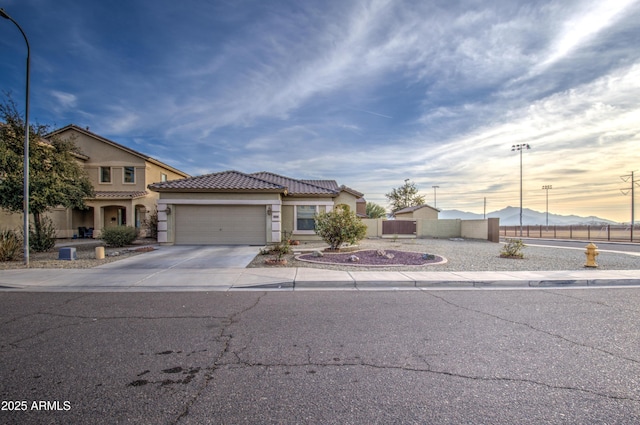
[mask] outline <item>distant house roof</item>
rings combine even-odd
[[[50,138],[61,134],[68,130],[73,130],[99,140],[104,143],[112,146],[159,166],[165,168],[185,177],[189,177],[189,174],[175,168],[147,155],[127,147],[116,142],[103,137],[88,130],[73,124],[69,124],[46,135],[45,138]],[[87,159],[89,158],[80,151],[78,157],[85,157],[82,159]]]
[[[282,193],[289,196],[328,196],[333,197],[338,196],[341,191],[345,190],[361,198],[362,194],[352,189],[340,186],[333,180],[300,180],[268,172],[260,172],[248,174],[233,170],[226,171],[182,179],[156,183],[149,185],[149,189],[159,192],[179,191],[192,192],[271,192]]]
[[[94,198],[92,199],[135,199],[145,197],[149,192],[143,191],[134,191],[130,192],[118,191],[95,191]]]
[[[410,213],[423,208],[429,208],[436,211],[440,212],[440,210],[436,208],[430,206],[426,204],[422,204],[424,205],[415,206],[404,208],[395,212],[394,215],[401,214]]]

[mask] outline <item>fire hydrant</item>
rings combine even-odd
[[[598,266],[596,262],[596,257],[600,254],[597,250],[598,247],[593,243],[591,241],[586,247],[585,256],[586,254],[586,260],[585,267],[590,267],[594,268]]]

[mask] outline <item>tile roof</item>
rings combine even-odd
[[[300,181],[322,187],[333,191],[338,192],[340,191],[340,188],[335,180],[300,180]]]
[[[362,196],[362,194],[345,186],[340,186],[333,180],[300,180],[268,172],[260,172],[248,174],[233,170],[182,179],[155,183],[148,186],[149,189],[160,192],[167,191],[208,192],[234,192],[238,191],[253,192],[277,192],[292,196],[327,196],[334,197],[338,195],[340,191],[345,190],[357,196]]]
[[[268,172],[251,173],[251,175],[267,181],[287,187],[289,195],[325,195],[334,196],[338,194],[339,190],[337,183],[333,181],[300,180],[291,178]]]
[[[162,192],[163,191],[193,191],[212,192],[221,191],[225,192],[230,191],[258,191],[285,192],[287,188],[285,186],[261,179],[257,177],[236,171],[227,171],[163,182],[154,183],[148,186],[151,190]]]
[[[133,191],[129,192],[119,191],[95,191],[95,196],[91,199],[134,199],[144,197],[149,193],[145,191]]]
[[[412,212],[423,208],[426,207],[439,211],[438,209],[426,204],[422,204],[417,206],[407,207],[397,211],[393,214],[399,214]]]

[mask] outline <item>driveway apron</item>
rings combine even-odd
[[[259,247],[255,246],[160,246],[155,251],[135,256],[115,262],[96,267],[96,269],[123,270],[137,270],[196,269],[245,268],[259,252]]]

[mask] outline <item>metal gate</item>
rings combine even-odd
[[[386,220],[382,222],[382,235],[416,235],[416,221],[410,220]]]

